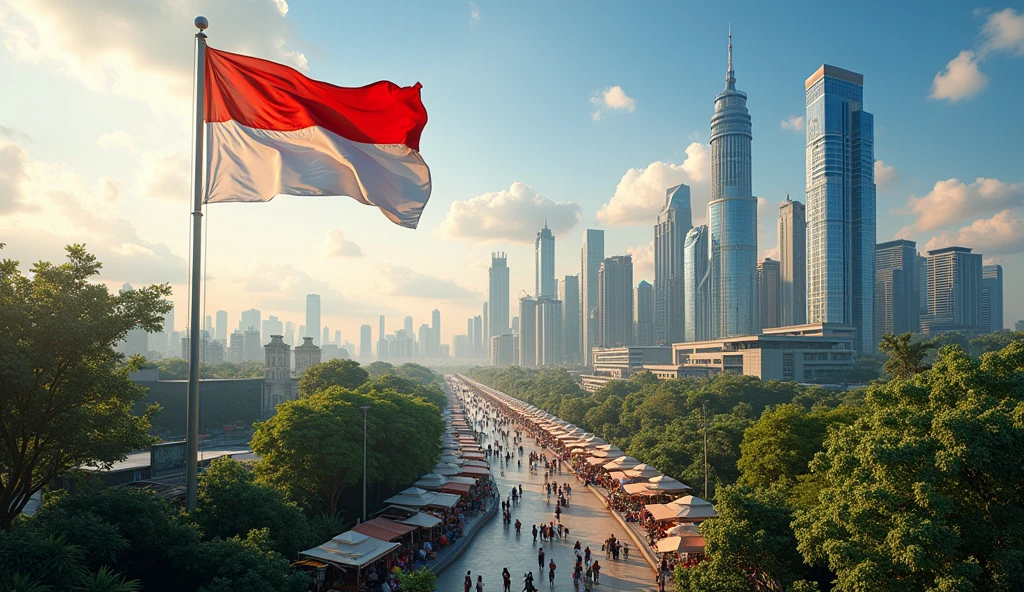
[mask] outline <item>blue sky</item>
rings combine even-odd
[[[784,129],[783,120],[804,115],[803,80],[824,62],[865,75],[865,108],[876,116],[876,158],[886,166],[879,176],[878,240],[902,236],[935,245],[966,243],[1005,267],[1008,323],[1024,317],[1024,304],[1011,296],[1024,288],[1024,120],[1018,108],[1024,93],[1024,5],[935,2],[925,12],[911,3],[803,3],[563,2],[327,2],[169,1],[145,3],[7,5],[0,9],[0,76],[18,91],[0,93],[0,199],[0,239],[8,243],[7,254],[25,261],[58,257],[61,243],[84,240],[108,263],[105,278],[113,284],[164,281],[174,284],[183,329],[188,227],[189,99],[192,15],[207,14],[211,46],[266,57],[305,68],[309,76],[352,87],[385,78],[405,86],[420,81],[430,118],[420,147],[435,180],[433,196],[417,232],[392,227],[378,212],[343,198],[301,199],[282,197],[267,205],[219,204],[210,208],[208,312],[226,308],[234,324],[239,310],[251,307],[300,323],[305,292],[323,291],[325,322],[354,342],[360,323],[412,314],[417,327],[436,306],[445,318],[444,343],[484,301],[489,251],[508,251],[514,292],[532,291],[532,238],[545,215],[556,229],[557,274],[578,273],[582,228],[606,228],[607,255],[634,252],[638,280],[653,279],[649,262],[654,210],[666,184],[686,181],[694,187],[695,220],[704,220],[709,168],[705,151],[714,96],[725,84],[727,29],[732,22],[736,76],[753,118],[753,192],[765,199],[759,211],[761,254],[772,254],[778,201],[804,198],[804,138],[798,124]]]

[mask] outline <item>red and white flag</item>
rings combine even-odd
[[[205,108],[207,161],[206,202],[266,202],[278,194],[308,196],[347,195],[360,202],[378,207],[392,222],[414,229],[431,192],[430,171],[418,152],[421,134],[428,118],[420,98],[420,84],[402,88],[386,80],[358,88],[345,88],[310,79],[291,68],[264,60],[207,48],[205,55]]]

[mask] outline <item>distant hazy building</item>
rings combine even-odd
[[[780,262],[767,258],[757,264],[759,303],[760,308],[759,315],[762,329],[780,327],[781,274]]]
[[[685,330],[684,341],[697,341],[710,339],[710,303],[709,284],[710,270],[708,236],[708,227],[703,225],[691,229],[687,234],[684,246],[684,304]]]
[[[517,357],[514,350],[515,344],[515,340],[510,332],[505,334],[492,336],[491,341],[491,351],[489,357],[493,366],[502,367],[513,365]]]
[[[268,337],[272,335],[283,335],[283,329],[284,331],[283,323],[276,316],[272,315],[262,322],[261,337]]]
[[[985,331],[981,324],[982,255],[971,253],[971,249],[957,246],[953,246],[928,252],[928,312],[922,319],[922,324],[925,334],[933,335],[948,331],[961,331],[967,333],[976,333]]]
[[[599,301],[598,312],[600,333],[598,337],[598,345],[605,347],[618,347],[632,345],[633,329],[633,272],[631,255],[607,257],[599,267]]]
[[[238,329],[244,333],[248,331],[252,331],[257,333],[256,342],[259,344],[258,349],[259,353],[255,359],[263,360],[262,349],[259,336],[262,328],[262,320],[261,311],[257,309],[244,310],[240,315],[240,320]]]
[[[565,364],[576,365],[582,364],[581,331],[580,292],[580,283],[578,275],[566,275],[560,283],[560,298],[563,308],[563,341]]]
[[[423,324],[419,327],[417,343],[419,355],[422,357],[430,357],[432,354],[433,338],[430,326],[427,324]]]
[[[259,361],[263,359],[263,345],[261,342],[261,336],[259,330],[245,330],[244,335],[245,354],[244,361]]]
[[[655,274],[653,290],[655,305],[653,341],[661,345],[681,341],[685,338],[684,287],[684,247],[687,234],[692,227],[692,218],[690,188],[683,183],[668,189],[666,193],[666,205],[659,214],[654,229],[654,252]]]
[[[634,290],[634,335],[633,344],[637,346],[653,346],[655,342],[655,294],[653,286],[646,281],[641,281]],[[680,308],[677,312],[681,317],[683,312]]]
[[[377,360],[386,360],[386,351],[384,342],[386,333],[385,330],[385,315],[380,315],[379,318],[378,341],[377,352]]]
[[[452,338],[452,354],[457,359],[466,359],[471,357],[470,352],[469,339],[469,335],[454,335]]]
[[[876,245],[875,269],[876,274],[873,343],[876,348],[883,334],[900,334],[920,331],[919,296],[919,275],[916,267],[917,263],[916,245],[914,241],[900,239]]]
[[[757,291],[757,199],[752,193],[751,158],[752,122],[746,105],[747,95],[736,89],[736,80],[732,63],[732,42],[730,33],[728,67],[724,90],[715,97],[715,110],[711,120],[710,150],[711,154],[711,193],[708,207],[710,258],[710,306],[711,332],[716,337],[754,334],[759,330]]]
[[[514,316],[511,322],[511,326],[513,334],[517,334],[519,331],[519,318],[518,316]]]
[[[780,261],[780,326],[803,325],[806,321],[806,226],[805,207],[803,203],[791,200],[787,194],[787,199],[780,207],[780,214],[778,222],[778,246]]]
[[[981,323],[983,330],[990,332],[996,332],[1004,330],[1003,309],[1003,270],[1001,265],[995,264],[982,266]]]
[[[245,359],[245,335],[240,331],[235,331],[230,335],[229,340],[228,358],[231,363],[242,363]]]
[[[525,368],[532,368],[537,366],[537,301],[529,297],[521,297],[519,303],[519,365]]]
[[[490,341],[489,310],[489,302],[483,302],[482,318],[483,328],[482,332],[484,349],[486,349]],[[485,355],[488,355],[485,350]]]
[[[489,325],[492,335],[501,335],[509,332],[509,298],[510,294],[509,279],[509,269],[507,265],[507,254],[495,252],[491,256],[491,265],[489,269],[489,288],[488,295],[490,320]]]
[[[562,302],[552,298],[539,298],[536,303],[537,325],[536,333],[537,347],[536,360],[538,366],[552,367],[561,365],[563,361],[563,345],[562,341],[563,333]]]
[[[481,357],[485,354],[482,337],[483,336],[482,323],[482,316],[478,315],[473,318],[473,355],[476,357]]]
[[[434,341],[434,355],[439,356],[441,352],[441,339],[440,335],[441,329],[441,314],[438,309],[434,309],[431,314],[431,324],[432,334]]]
[[[928,311],[928,261],[927,257],[923,256],[918,252],[916,260],[916,267],[919,283],[918,282],[919,306],[919,318],[923,317]]]
[[[557,298],[557,292],[555,285],[555,238],[545,221],[545,226],[537,234],[535,241],[535,293],[537,297],[546,298]]]
[[[305,320],[306,334],[301,337],[312,337],[314,346],[316,341],[320,339],[321,323],[321,297],[317,294],[308,294],[306,298],[306,316]]]
[[[372,326],[365,324],[360,326],[360,334],[359,357],[364,360],[372,359]]]
[[[583,362],[589,366],[591,358],[591,350],[598,342],[598,337],[600,330],[596,322],[599,317],[593,313],[597,311],[599,304],[599,269],[604,258],[604,231],[597,229],[585,229],[581,255],[581,275],[580,282],[582,293],[581,306],[582,328]]]
[[[856,351],[869,352],[874,350],[874,324],[873,320],[875,276],[876,214],[873,144],[873,115],[863,110],[863,75],[824,64],[805,82],[806,100],[806,138],[807,299],[808,323],[837,323],[856,326],[857,332]]]
[[[295,348],[295,371],[296,375],[302,375],[308,368],[321,362],[321,349],[313,343],[313,337],[303,337],[303,344]]]
[[[1024,331],[1024,320],[1020,320],[1015,322],[1015,331]]]
[[[216,311],[215,330],[216,339],[221,340],[226,340],[228,335],[228,313],[223,310]]]

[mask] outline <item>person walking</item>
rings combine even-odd
[[[554,582],[556,566],[555,562],[551,559],[548,564],[549,574],[549,585],[552,586],[554,585]]]
[[[543,547],[541,547],[538,553],[538,563],[540,567],[540,570],[543,571],[545,563],[544,561],[545,557],[545,553]]]
[[[536,525],[532,525],[532,531],[533,543],[537,543],[538,530]]]
[[[464,592],[470,592],[473,584],[471,575],[471,571],[468,570],[464,579]]]
[[[482,579],[482,575],[478,575],[475,588],[476,592],[483,592],[484,590],[484,583]]]
[[[502,572],[503,592],[510,592],[511,582],[511,575],[507,567],[505,567]]]
[[[591,568],[593,570],[594,578],[594,583],[599,585],[599,579],[601,567],[599,561],[595,560]]]
[[[624,560],[628,561],[629,551],[629,545],[628,541],[624,541],[623,543],[622,552],[623,550]]]

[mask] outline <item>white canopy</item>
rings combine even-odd
[[[639,465],[639,461],[632,457],[627,456],[623,456],[612,461],[604,465],[605,470],[625,470],[633,468]]]
[[[301,552],[302,556],[310,557],[338,565],[360,568],[370,564],[400,546],[400,544],[384,541],[353,531],[348,531],[337,536],[322,545]]]
[[[655,550],[660,553],[703,553],[705,549],[705,540],[699,535],[692,535],[688,536],[672,536],[659,540],[655,545]]]
[[[663,474],[653,466],[646,464],[640,464],[630,469],[623,471],[629,478],[643,478],[648,479],[654,477],[660,476]]]
[[[420,527],[421,528],[432,528],[441,524],[441,519],[426,513],[419,512],[408,518],[399,522],[407,525]]]

